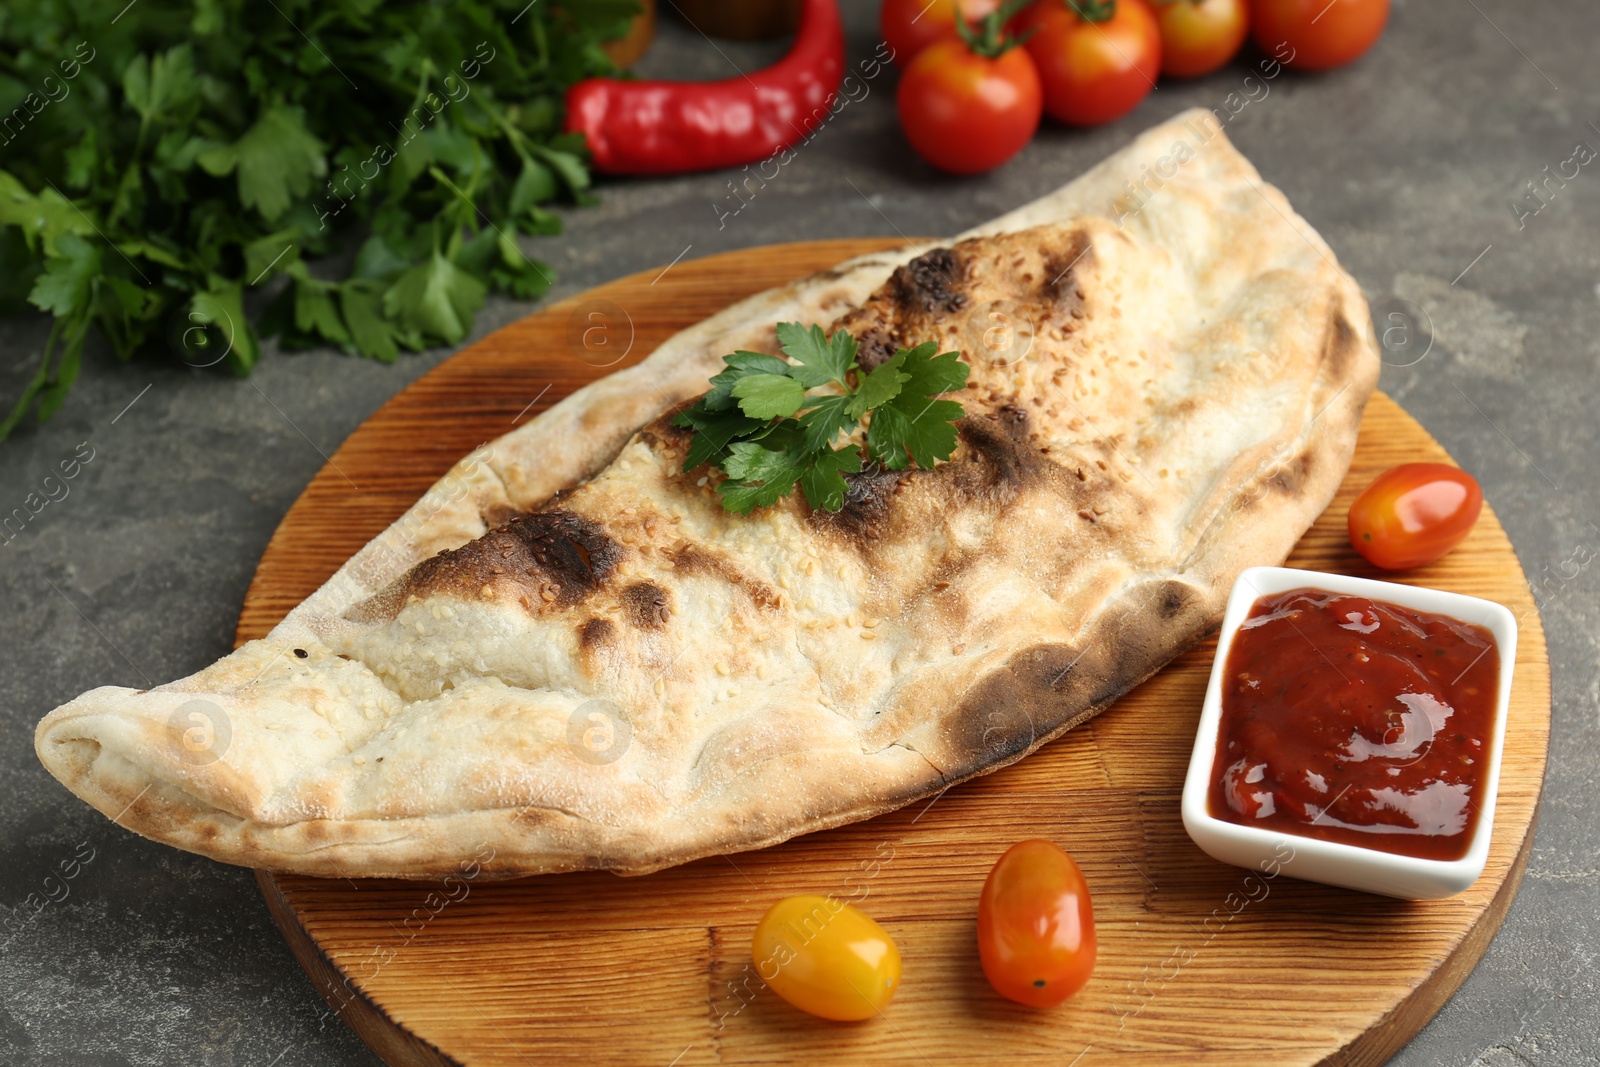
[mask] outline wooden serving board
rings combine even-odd
[[[758,852],[713,858],[634,880],[594,872],[491,883],[464,876],[452,885],[257,875],[272,915],[335,1014],[393,1065],[830,1063],[1110,1065],[1381,1064],[1431,1017],[1481,957],[1514,897],[1529,853],[1546,758],[1550,716],[1548,663],[1541,624],[1511,545],[1490,510],[1452,556],[1399,578],[1499,600],[1520,618],[1521,634],[1492,851],[1486,875],[1462,896],[1413,904],[1288,879],[1246,882],[1247,872],[1210,860],[1184,835],[1178,800],[1213,651],[1211,641],[1183,656],[1104,714],[1016,765],[890,815]],[[291,509],[268,546],[242,611],[238,641],[258,637],[410,505],[459,457],[614,367],[639,361],[669,335],[744,296],[896,241],[864,239],[791,244],[730,253],[631,276],[551,306],[476,343],[408,387],[352,434]],[[1076,856],[1091,885],[1101,944],[1098,968],[1088,988],[1054,1012],[1029,1011],[992,993],[978,968],[973,934],[977,896],[991,864],[1011,842],[1041,835]],[[894,934],[904,956],[904,986],[883,1018],[857,1025],[822,1022],[791,1009],[747,970],[752,929],[771,902],[794,892],[832,893],[856,902]],[[1347,546],[1343,516],[1357,490],[1393,463],[1449,457],[1397,404],[1378,394],[1368,407],[1353,467],[1335,502],[1295,548],[1290,565],[1374,574]]]

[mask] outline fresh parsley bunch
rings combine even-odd
[[[4,438],[34,405],[41,420],[58,409],[75,379],[90,330],[98,328],[122,359],[147,349],[247,374],[260,355],[251,288],[274,294],[258,326],[289,349],[327,344],[387,362],[405,349],[462,341],[490,288],[530,300],[549,288],[551,271],[522,253],[516,235],[559,233],[559,217],[540,206],[560,197],[584,203],[589,180],[579,143],[561,134],[564,89],[584,77],[615,72],[600,44],[625,32],[639,0],[449,0],[141,0],[125,6],[90,0],[32,0],[0,6],[0,313],[37,307],[54,315],[54,328],[31,381],[0,426]]]
[[[812,508],[838,512],[843,506],[847,489],[843,474],[862,471],[861,447],[852,443],[833,447],[840,435],[849,436],[870,413],[865,445],[869,457],[884,468],[901,471],[912,462],[927,470],[952,456],[958,438],[954,422],[965,414],[961,403],[937,397],[965,386],[969,369],[953,351],[939,354],[933,341],[902,350],[869,372],[856,363],[857,341],[843,329],[827,337],[820,326],[781,322],[776,328],[781,350],[795,362],[767,354],[740,350],[723,358],[727,368],[709,380],[713,388],[673,419],[676,425],[695,429],[683,467],[685,474],[708,462],[728,475],[718,488],[725,509],[745,514],[788,495],[798,484]]]

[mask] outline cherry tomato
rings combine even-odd
[[[1039,0],[1018,18],[1020,31],[1033,30],[1025,45],[1037,66],[1044,93],[1044,110],[1056,120],[1079,125],[1095,125],[1115,120],[1134,108],[1154,87],[1161,65],[1161,39],[1156,20],[1143,0]]]
[[[1175,77],[1196,77],[1212,72],[1228,62],[1236,55],[1248,32],[1248,13],[1245,0],[1156,0],[1155,12],[1161,39],[1161,73]]]
[[[1291,67],[1315,71],[1331,69],[1349,63],[1367,51],[1380,36],[1389,15],[1390,0],[1252,0],[1251,19],[1253,36],[1260,47]]]
[[[897,94],[897,107],[902,125],[913,147],[931,164],[955,174],[972,174],[992,170],[1018,153],[1034,135],[1041,117],[1041,88],[1038,74],[1027,52],[1014,47],[993,58],[978,54],[963,39],[952,37],[937,41],[918,54],[902,75]]]
[[[1396,466],[1376,478],[1353,502],[1347,515],[1350,544],[1371,563],[1383,569],[1404,569],[1431,563],[1451,551],[1466,537],[1479,517],[1484,499],[1475,478],[1456,467],[1435,463],[1412,463]]]
[[[974,22],[999,9],[1003,0],[883,0],[880,12],[880,27],[884,40],[893,50],[893,60],[903,68],[921,51],[936,40],[956,34],[955,21],[958,11],[969,22]]]
[[[1097,945],[1091,902],[1084,875],[1069,855],[1048,840],[1034,839],[1015,844],[994,864],[981,893],[978,917],[978,944],[981,965],[992,986],[1003,996],[1031,1007],[1054,1007],[1086,985],[1096,962]]]
[[[901,983],[901,958],[893,939],[877,922],[856,908],[834,898],[815,895],[799,895],[786,898],[773,905],[757,926],[752,945],[752,959],[759,975],[780,997],[799,1009],[824,1018],[845,1021],[872,1018],[882,1012]]]

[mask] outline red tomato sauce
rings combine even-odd
[[[1221,721],[1208,807],[1214,818],[1428,859],[1451,860],[1465,856],[1476,824],[1493,735],[1500,664],[1492,636],[1486,629],[1443,615],[1421,613],[1391,603],[1307,588],[1258,599],[1234,638],[1224,669]]]

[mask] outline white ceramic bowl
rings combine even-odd
[[[1218,646],[1182,796],[1182,816],[1187,833],[1207,854],[1226,863],[1404,899],[1440,899],[1463,891],[1482,874],[1489,850],[1518,632],[1511,612],[1498,603],[1454,593],[1315,571],[1261,566],[1243,572],[1233,587],[1221,627]],[[1386,601],[1421,612],[1442,614],[1486,628],[1493,637],[1501,663],[1494,719],[1474,834],[1465,857],[1451,861],[1424,859],[1217,819],[1206,811],[1220,727],[1222,676],[1235,634],[1257,598],[1306,587]]]

